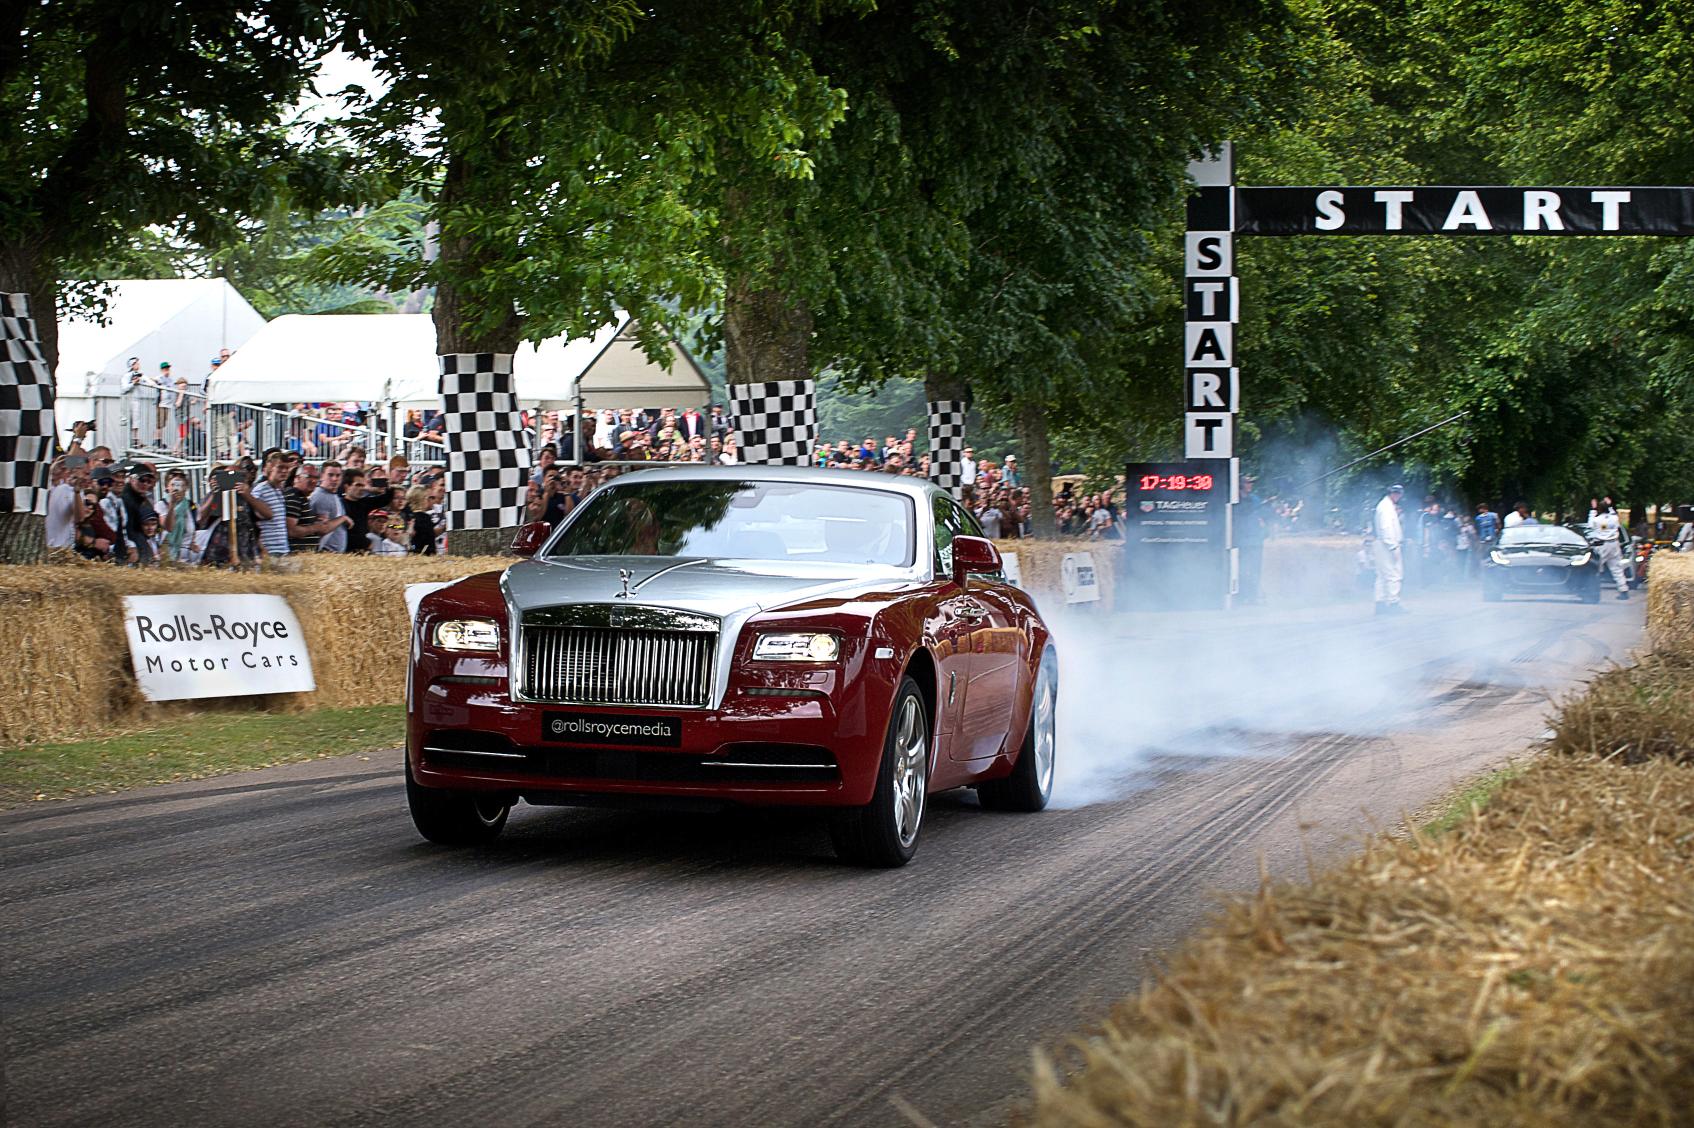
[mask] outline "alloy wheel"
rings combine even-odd
[[[928,744],[921,705],[914,694],[903,699],[896,729],[894,774],[894,818],[896,834],[902,847],[909,848],[916,839],[924,811],[927,783]]]

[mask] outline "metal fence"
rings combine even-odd
[[[99,400],[117,400],[120,435],[101,434],[101,441],[129,457],[154,462],[162,473],[181,469],[193,480],[197,497],[210,467],[277,448],[293,451],[310,460],[343,459],[352,447],[363,447],[369,463],[385,462],[398,453],[411,465],[438,466],[446,464],[445,444],[390,433],[398,423],[393,405],[365,404],[357,421],[333,417],[303,406],[212,403],[203,392],[136,384],[114,397],[101,396]],[[113,412],[100,411],[102,418],[113,418]]]

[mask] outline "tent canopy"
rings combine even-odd
[[[355,401],[437,405],[440,401],[434,327],[430,315],[287,315],[270,322],[218,371],[210,386],[211,400],[218,403],[277,403]],[[550,409],[572,407],[578,382],[587,408],[626,407],[699,407],[709,400],[709,385],[692,357],[677,342],[670,342],[671,370],[650,362],[635,339],[634,326],[626,313],[588,339],[553,338],[536,346],[525,343],[514,356],[514,377],[520,403]]]
[[[174,374],[200,383],[221,348],[238,349],[264,327],[265,321],[226,279],[125,280],[113,282],[104,325],[82,320],[64,320],[59,327],[59,356],[55,381],[60,395],[73,398],[91,395],[102,385],[120,388],[129,356],[139,357],[148,376],[156,375],[160,361],[171,361]]]

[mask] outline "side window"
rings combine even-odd
[[[935,551],[935,570],[938,578],[952,575],[952,541],[957,532],[956,524],[952,514],[953,504],[950,499],[937,495],[933,500]]]
[[[951,498],[937,497],[934,502],[937,574],[942,576],[952,574],[952,540],[959,535],[982,536],[980,527],[971,513]]]
[[[977,518],[968,508],[955,504],[962,527],[958,531],[963,534],[981,538],[986,537]]]

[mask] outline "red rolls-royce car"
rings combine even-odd
[[[534,554],[504,570],[469,577],[424,597],[416,615],[408,691],[407,793],[415,826],[430,841],[452,844],[484,843],[500,833],[513,803],[602,805],[608,802],[830,807],[833,839],[842,857],[867,865],[902,866],[916,852],[928,793],[971,786],[990,809],[1036,811],[1047,804],[1053,786],[1058,669],[1050,632],[1027,595],[1004,580],[999,554],[968,511],[946,493],[918,479],[799,468],[701,467],[646,470],[622,476],[593,493],[548,537],[542,525],[523,529],[514,548]]]

